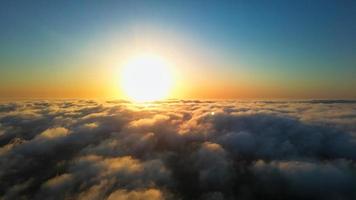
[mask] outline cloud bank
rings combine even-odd
[[[193,199],[356,199],[356,102],[350,101],[206,101],[171,100],[138,105],[123,101],[102,102],[79,100],[71,101],[24,101],[12,103],[1,103],[0,109],[0,199],[87,199],[92,200]]]

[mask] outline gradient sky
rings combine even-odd
[[[129,57],[142,52],[153,52],[169,60],[177,72],[178,79],[174,97],[181,98],[356,98],[356,2],[350,0],[318,1],[192,1],[37,1],[1,1],[0,14],[0,98],[121,98],[118,81],[121,66]]]

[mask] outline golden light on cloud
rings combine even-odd
[[[121,71],[120,83],[122,91],[124,92],[125,96],[131,100],[138,102],[152,101],[156,100],[160,100],[168,97],[171,92],[174,80],[173,75],[167,62],[158,56],[154,55],[141,55],[137,56],[130,60],[124,65]]]

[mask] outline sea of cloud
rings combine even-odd
[[[124,101],[110,101],[104,102],[81,100],[59,101],[23,101],[0,104],[0,199],[27,199],[130,200],[195,199],[356,199],[356,101],[207,101],[177,100],[163,101],[146,104],[134,104]]]

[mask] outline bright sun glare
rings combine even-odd
[[[172,77],[171,73],[167,64],[164,60],[157,56],[147,55],[137,57],[129,61],[123,68],[121,72],[121,86],[126,96],[132,100],[140,102],[158,100],[166,98],[169,94],[171,89],[172,83]]]

